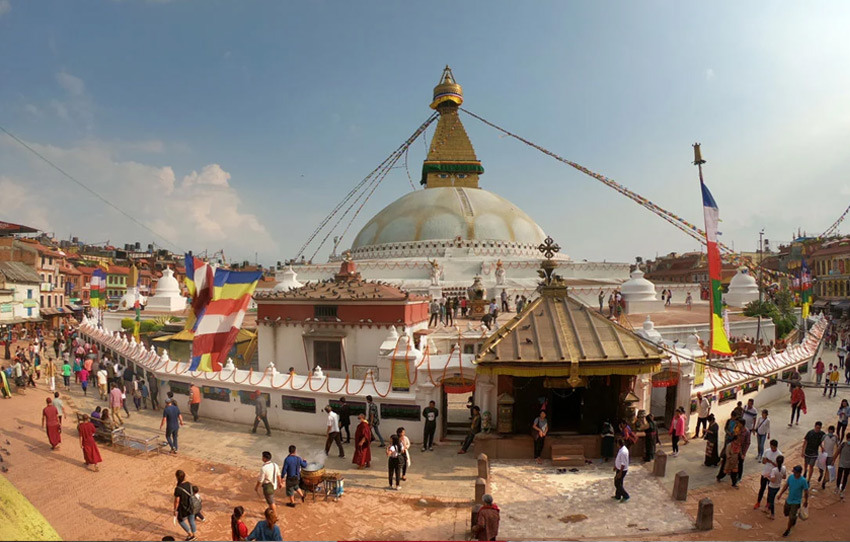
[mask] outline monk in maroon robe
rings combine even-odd
[[[78,430],[80,437],[80,442],[84,457],[86,468],[90,465],[94,466],[94,470],[99,470],[97,463],[103,462],[95,441],[94,436],[96,429],[94,425],[90,420],[89,415],[83,415],[83,421],[78,426]]]
[[[59,417],[58,409],[52,404],[52,399],[47,397],[46,401],[47,405],[43,410],[42,427],[46,429],[47,435],[52,449],[57,450],[61,441],[61,424]]]
[[[371,428],[363,413],[358,416],[360,422],[355,433],[355,452],[353,458],[353,463],[358,465],[358,469],[367,468],[371,466],[371,443],[372,435]]]

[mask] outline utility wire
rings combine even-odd
[[[181,250],[177,244],[154,230],[110,201],[105,198],[54,163],[4,127],[0,124],[0,129],[15,141],[70,180],[133,222],[166,242],[179,250]]]

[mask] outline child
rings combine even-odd
[[[833,370],[830,376],[830,391],[829,398],[837,396],[837,389],[840,378],[840,374],[837,366],[833,366]]]
[[[202,512],[202,498],[199,492],[198,486],[192,485],[193,496],[201,503],[199,507],[198,511],[195,515],[195,519],[202,522],[206,520]]]
[[[81,368],[79,372],[79,378],[82,390],[84,392],[84,396],[87,396],[87,390],[89,378],[89,372],[85,368]]]
[[[140,390],[143,408],[146,409],[148,408],[147,405],[149,395],[149,391],[146,382],[143,380],[141,380],[140,385]]]

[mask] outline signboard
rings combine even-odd
[[[453,377],[443,379],[442,384],[445,393],[472,393],[475,388],[474,379],[461,377],[462,376],[455,376]]]
[[[23,307],[26,308],[36,308],[40,306],[39,302],[37,300],[33,299],[25,299],[23,302]]]
[[[283,410],[310,413],[316,413],[316,404],[315,399],[292,396],[282,396],[282,406]]]
[[[352,379],[356,381],[360,381],[368,377],[368,372],[371,370],[376,380],[378,380],[378,366],[352,365]]]
[[[680,376],[679,371],[669,368],[668,368],[652,375],[652,387],[655,388],[676,386],[678,384]]]
[[[203,386],[201,390],[204,398],[216,401],[226,402],[230,402],[230,390],[227,388],[215,387],[207,386]]]
[[[0,313],[10,313],[14,310],[12,304],[8,303],[3,303],[5,304],[0,304]]]
[[[361,414],[366,414],[366,402],[347,402],[351,415],[355,417]],[[339,412],[343,404],[337,400],[330,400],[329,403],[335,412]]]
[[[693,386],[698,387],[704,384],[705,378],[705,368],[706,358],[703,356],[694,359],[694,382]]]
[[[397,419],[413,421],[419,421],[421,417],[420,409],[420,405],[413,405],[381,404],[380,407],[381,413],[380,415],[382,419]]]
[[[408,365],[406,361],[395,361],[392,365],[392,379],[391,383],[393,391],[408,392],[410,388],[410,382],[408,369]]]
[[[170,392],[171,391],[175,394],[184,395],[188,396],[190,393],[190,386],[188,383],[173,381],[169,381]]]

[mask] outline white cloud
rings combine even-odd
[[[57,81],[63,89],[64,89],[72,96],[82,96],[85,92],[85,85],[82,79],[63,70],[56,75]]]
[[[37,106],[33,104],[26,104],[24,107],[24,111],[34,116],[39,117],[43,116],[42,110]]]
[[[713,80],[715,77],[715,73],[713,69],[708,67],[705,71],[705,78],[708,82],[709,81]]]
[[[56,81],[66,94],[65,99],[52,99],[49,105],[63,121],[80,124],[85,131],[90,131],[93,125],[94,115],[94,109],[93,102],[84,82],[81,78],[70,73],[64,69],[56,74]]]
[[[0,0],[0,17],[10,12],[12,8],[11,4],[9,0]]]
[[[257,252],[278,257],[278,246],[266,228],[242,201],[236,188],[230,184],[231,175],[218,164],[209,164],[178,179],[172,167],[119,159],[115,156],[119,149],[133,146],[133,142],[109,143],[88,140],[67,148],[28,142],[32,147],[80,181],[176,245],[171,246],[107,205],[21,148],[0,142],[0,160],[14,165],[17,171],[25,171],[14,182],[0,177],[0,193],[4,194],[0,212],[35,226],[47,228],[48,216],[58,237],[67,237],[70,233],[93,242],[111,240],[116,243],[136,241],[154,242],[174,250],[224,249],[228,255],[241,259]]]

